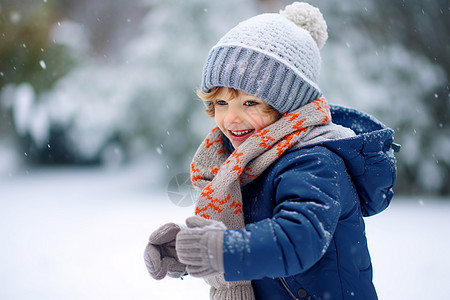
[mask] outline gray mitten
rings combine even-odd
[[[173,223],[167,223],[153,232],[149,239],[149,242],[144,253],[144,257],[147,269],[149,273],[153,278],[158,280],[162,279],[167,275],[176,278],[180,277],[186,273],[186,265],[182,264],[178,259],[175,247],[175,240],[178,233],[181,229],[180,226]]]
[[[187,265],[186,269],[189,274],[195,277],[207,277],[224,272],[223,253],[223,239],[226,226],[221,222],[210,220],[195,216],[187,219],[186,224],[188,228],[182,228],[178,234],[176,240],[176,249],[180,262]]]

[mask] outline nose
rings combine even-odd
[[[242,122],[242,118],[241,116],[242,112],[239,109],[232,106],[230,106],[227,110],[226,115],[224,119],[224,122],[227,124],[240,123]]]

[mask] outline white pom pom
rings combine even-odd
[[[280,11],[280,14],[304,29],[307,30],[315,41],[320,50],[323,47],[328,37],[327,26],[322,14],[318,8],[314,7],[307,3],[303,2],[295,2],[287,6],[286,6],[284,10]]]

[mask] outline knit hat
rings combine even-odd
[[[203,70],[201,90],[206,93],[213,87],[218,86],[233,88],[258,97],[262,99],[280,112],[290,112],[320,97],[321,93],[317,83],[320,70],[321,60],[319,49],[323,47],[328,37],[326,24],[319,10],[304,2],[295,2],[278,13],[262,14],[242,22],[225,34],[210,51]]]

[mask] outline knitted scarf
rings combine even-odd
[[[332,120],[328,104],[324,98],[320,98],[290,113],[286,113],[277,121],[249,137],[230,155],[224,144],[222,132],[216,127],[208,135],[198,149],[191,164],[191,179],[194,186],[202,190],[195,208],[195,214],[204,218],[217,220],[223,222],[228,229],[241,229],[245,227],[242,205],[241,187],[247,184],[256,178],[288,149],[298,142],[315,126],[327,124]],[[223,275],[212,276],[204,279],[211,285],[211,299],[230,300],[248,300],[255,299],[250,281],[240,281],[226,282]]]

